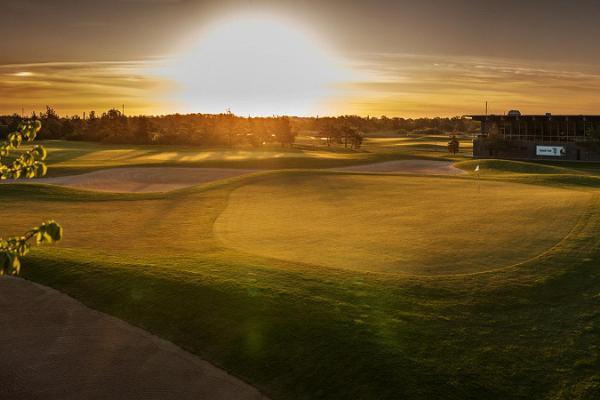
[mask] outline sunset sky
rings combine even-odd
[[[378,0],[366,1],[279,1],[109,0],[1,0],[0,5],[0,113],[41,111],[48,103],[63,115],[92,110],[101,111],[125,104],[127,114],[161,114],[175,112],[222,112],[228,108],[240,115],[294,114],[299,115],[350,114],[401,116],[450,116],[484,112],[484,103],[489,100],[491,113],[502,113],[513,107],[527,113],[600,114],[600,2],[591,0],[565,1]]]

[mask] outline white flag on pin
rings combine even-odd
[[[479,172],[480,168],[480,167],[478,164],[475,169],[475,172]]]

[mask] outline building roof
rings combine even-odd
[[[591,120],[600,121],[600,115],[556,115],[550,114],[528,115],[497,115],[492,114],[488,115],[466,115],[474,120],[478,121],[495,120],[540,120],[544,119],[549,120]]]

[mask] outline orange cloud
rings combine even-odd
[[[467,57],[441,57],[388,54],[370,54],[359,57],[359,61],[350,62],[348,67],[358,72],[359,79],[337,85],[334,96],[329,98],[318,107],[319,115],[346,114],[401,116],[406,117],[431,116],[452,116],[484,112],[484,102],[489,101],[491,112],[499,114],[515,108],[527,113],[600,114],[600,70],[596,66],[547,64]],[[174,83],[155,73],[162,61],[140,61],[136,62],[91,62],[22,64],[0,65],[0,113],[20,112],[23,106],[27,112],[44,110],[46,105],[52,105],[60,114],[78,114],[91,110],[102,111],[125,104],[128,114],[163,114],[184,110],[187,104],[176,104],[173,99],[178,88]]]
[[[370,79],[345,85],[352,92],[349,96],[333,100],[329,106],[343,113],[402,116],[451,116],[483,112],[485,100],[489,102],[492,112],[500,114],[515,107],[527,113],[545,113],[598,114],[600,109],[600,72],[597,68],[581,65],[541,64],[513,61],[462,57],[438,57],[383,54],[366,56],[357,68],[370,72]]]
[[[149,72],[153,64],[149,62],[75,62],[71,63],[55,63],[13,64],[0,66],[0,91],[3,95],[0,99],[0,113],[21,112],[22,106],[27,112],[44,110],[46,105],[53,106],[60,114],[80,114],[84,111],[94,110],[102,111],[125,104],[128,113],[158,113],[168,106],[162,97],[171,87],[169,82],[152,76]]]

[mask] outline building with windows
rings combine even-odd
[[[474,158],[499,158],[526,159],[600,161],[600,116],[570,115],[522,115],[518,110],[512,110],[505,115],[476,115],[470,116],[473,120],[481,122],[481,131],[474,140],[473,154]]]

